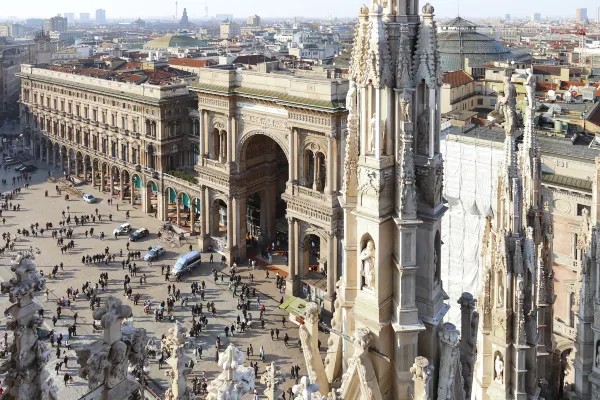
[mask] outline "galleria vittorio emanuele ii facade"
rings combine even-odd
[[[196,236],[202,250],[215,249],[229,261],[246,259],[254,242],[287,248],[286,293],[306,298],[334,314],[326,360],[310,353],[316,344],[317,308],[310,303],[300,332],[311,383],[319,385],[299,398],[382,399],[551,399],[558,394],[557,369],[548,356],[553,351],[551,303],[552,293],[552,229],[547,207],[540,196],[540,162],[532,121],[532,104],[525,109],[525,132],[517,132],[515,100],[508,80],[502,102],[505,118],[505,155],[496,186],[499,213],[489,218],[485,239],[485,284],[481,293],[464,293],[457,304],[448,305],[441,277],[441,221],[447,207],[442,196],[444,166],[440,150],[440,103],[441,73],[433,6],[410,0],[374,1],[359,11],[348,79],[278,73],[276,66],[266,63],[260,71],[221,66],[201,69],[192,84],[137,83],[125,74],[103,75],[93,71],[24,65],[21,72],[21,120],[27,147],[34,158],[60,167],[64,175],[88,182],[175,226],[179,233]],[[578,341],[574,398],[598,399],[600,320],[596,221],[598,210],[595,202],[578,243],[586,267],[581,275]],[[443,321],[449,307],[461,307],[461,327]],[[162,66],[150,57],[145,66],[160,71]],[[320,248],[319,259],[311,263],[314,248]],[[516,136],[523,134],[523,143],[517,146]]]

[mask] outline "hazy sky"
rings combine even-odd
[[[328,15],[344,17],[357,15],[360,5],[369,2],[364,0],[303,0],[299,1],[289,0],[232,0],[228,1],[216,0],[180,0],[179,5],[179,15],[185,6],[191,19],[202,18],[205,13],[205,5],[209,8],[209,15],[213,16],[217,13],[232,13],[236,18],[256,14],[265,17],[290,17],[294,16],[311,17],[324,17]],[[96,7],[106,9],[108,19],[175,15],[175,0],[104,0],[100,1],[46,0],[1,0],[0,17],[16,16],[20,18],[29,17],[45,18],[59,13],[74,12],[78,18],[78,13],[88,11],[94,19]],[[460,0],[460,15],[467,17],[503,16],[507,12],[515,17],[528,15],[534,12],[540,12],[544,15],[574,17],[576,7],[587,7],[589,19],[595,18],[595,8],[600,6],[600,2],[591,0],[576,0],[572,3],[568,1],[558,0],[530,0],[526,1],[514,0],[495,1],[487,0]],[[431,4],[435,7],[437,16],[449,17],[457,15],[459,0],[430,0]],[[420,0],[421,6],[426,1]]]

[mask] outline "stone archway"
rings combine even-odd
[[[238,142],[236,149],[236,159],[242,162],[246,161],[246,152],[248,144],[251,139],[257,135],[261,135],[266,136],[270,138],[276,143],[277,143],[285,155],[289,163],[290,160],[290,152],[289,145],[287,141],[287,137],[281,137],[285,135],[269,131],[261,130],[251,130],[243,133]]]
[[[148,213],[153,214],[156,216],[158,215],[158,211],[159,199],[158,199],[160,191],[159,190],[159,183],[152,179],[148,179],[145,185],[145,212]]]

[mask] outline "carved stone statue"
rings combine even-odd
[[[400,96],[400,108],[401,112],[400,113],[401,121],[406,122],[404,123],[409,123],[411,122],[410,113],[411,115],[411,110],[410,106],[411,102],[411,98],[412,98],[409,92],[405,89]]]
[[[525,85],[526,92],[529,106],[529,108],[534,108],[535,106],[535,95],[536,83],[536,79],[535,74],[534,76],[531,68],[527,68],[526,70],[527,76],[526,80]]]
[[[500,355],[498,353],[495,358],[494,366],[495,376],[495,381],[503,385],[504,381],[503,375],[504,371],[504,363]]]
[[[254,391],[254,369],[243,365],[245,357],[243,352],[238,349],[231,343],[226,350],[219,355],[219,364],[223,369],[219,376],[209,384],[207,400],[239,400],[245,395]]]
[[[94,320],[100,321],[100,325],[103,329],[103,338],[91,344],[75,349],[80,367],[79,376],[88,380],[88,389],[93,390],[102,385],[104,396],[112,397],[117,396],[127,396],[139,388],[139,384],[132,379],[127,373],[128,365],[137,365],[145,356],[147,337],[145,329],[134,328],[130,325],[122,326],[123,319],[132,317],[132,311],[130,306],[122,304],[121,299],[111,296],[106,299],[102,307],[96,309],[93,315]]]
[[[504,288],[502,284],[499,284],[498,288],[497,301],[497,306],[498,308],[503,307]]]
[[[180,321],[176,321],[174,326],[170,328],[164,339],[162,339],[162,347],[168,351],[171,356],[167,359],[167,363],[172,369],[166,373],[170,380],[170,386],[165,395],[167,400],[186,400],[191,398],[191,392],[187,386],[187,375],[192,371],[188,367],[190,358],[185,353],[184,347],[187,339],[187,328],[181,325]]]
[[[417,146],[417,150],[418,154],[429,155],[429,145],[428,141],[429,137],[429,120],[428,116],[427,109],[424,109],[419,115],[417,121],[418,129]]]
[[[300,379],[300,383],[293,386],[292,391],[294,395],[294,400],[313,400],[313,394],[318,394],[319,390],[319,384],[312,384],[309,377],[305,376]]]
[[[350,114],[354,114],[356,110],[357,99],[356,96],[357,91],[356,88],[356,83],[352,80],[350,80],[349,85],[349,89],[347,93],[346,102],[346,108]]]
[[[12,319],[7,320],[7,328],[14,331],[14,341],[9,347],[10,358],[4,361],[0,368],[0,373],[5,374],[4,384],[6,389],[3,399],[34,399],[41,398],[42,384],[42,373],[50,352],[45,350],[45,345],[38,339],[37,330],[43,323],[43,319],[38,317],[38,313],[43,307],[34,297],[34,293],[43,290],[45,286],[45,278],[37,271],[33,260],[35,256],[32,250],[13,255],[11,269],[15,274],[9,281],[1,283],[1,293],[9,295],[9,301],[14,304],[8,308]]]
[[[279,368],[277,368],[274,362],[270,362],[272,363],[266,367],[265,373],[262,374],[261,379],[261,383],[265,385],[265,389],[264,393],[268,400],[275,400],[279,398],[279,385],[281,382],[281,374]]]
[[[375,144],[375,137],[377,133],[376,130],[376,120],[375,113],[373,113],[373,115],[370,121],[369,133],[368,144],[369,148],[368,149],[368,153],[374,154]]]
[[[595,364],[597,368],[600,368],[600,341],[598,341],[596,345],[596,351]]]
[[[375,246],[373,240],[369,240],[365,248],[361,251],[360,258],[362,262],[362,273],[361,273],[364,278],[364,285],[369,288],[373,288],[375,280]]]
[[[504,126],[506,135],[513,135],[516,128],[516,89],[511,79],[511,75],[509,71],[507,71],[504,77],[504,95],[500,99],[499,103],[503,106],[503,110],[505,119]]]

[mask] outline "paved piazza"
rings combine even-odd
[[[75,227],[73,222],[75,249],[64,256],[50,233],[44,232],[43,236],[25,238],[18,242],[15,250],[36,247],[42,250],[35,262],[45,275],[50,273],[53,266],[63,262],[65,271],[59,271],[56,279],[47,279],[47,287],[50,291],[50,301],[46,302],[41,292],[37,298],[45,304],[45,325],[52,327],[52,317],[56,312],[56,299],[65,295],[67,287],[80,288],[88,280],[93,286],[98,280],[100,273],[108,272],[109,286],[103,294],[100,288],[100,298],[110,295],[118,296],[133,307],[134,326],[145,328],[151,337],[159,339],[174,324],[167,322],[154,322],[154,314],[144,315],[142,303],[150,298],[155,305],[167,297],[167,283],[161,273],[161,264],[172,266],[179,255],[188,252],[190,243],[197,250],[197,239],[188,237],[180,249],[167,249],[167,253],[150,267],[144,260],[131,261],[142,267],[137,277],[132,277],[131,286],[134,292],[142,295],[138,306],[123,298],[123,279],[130,271],[122,269],[121,262],[126,256],[127,237],[113,238],[112,232],[116,226],[126,221],[125,212],[130,211],[130,223],[134,229],[146,227],[152,235],[130,245],[130,251],[141,251],[143,256],[149,246],[165,244],[155,237],[162,222],[143,213],[129,204],[123,204],[117,212],[116,205],[108,205],[108,193],[100,193],[89,185],[78,187],[85,193],[90,193],[99,198],[99,204],[87,204],[81,199],[64,200],[64,194],[56,195],[55,184],[47,181],[49,168],[38,161],[33,163],[40,168],[33,176],[30,188],[22,190],[12,202],[21,205],[21,211],[4,211],[2,215],[7,221],[0,231],[14,233],[20,228],[28,229],[31,224],[39,223],[41,227],[50,221],[56,230],[68,206],[71,215],[93,214],[97,207],[103,221]],[[203,347],[203,360],[196,363],[189,377],[189,387],[193,377],[205,373],[209,381],[221,370],[215,362],[215,345],[218,334],[224,347],[231,341],[243,350],[251,343],[255,352],[246,363],[259,361],[259,373],[256,385],[262,397],[260,378],[268,362],[275,361],[287,378],[283,386],[284,390],[291,386],[290,367],[297,364],[301,367],[300,376],[306,374],[303,357],[298,347],[298,327],[288,321],[283,328],[282,319],[285,314],[277,308],[282,295],[275,286],[276,264],[284,261],[276,256],[267,280],[265,266],[260,266],[254,271],[255,281],[249,286],[261,294],[261,303],[266,305],[265,330],[257,323],[244,333],[236,333],[234,337],[225,337],[224,327],[233,323],[238,315],[237,300],[227,288],[228,278],[215,286],[210,269],[226,272],[230,269],[219,267],[219,255],[215,253],[215,264],[209,264],[209,254],[204,253],[201,267],[196,268],[191,276],[184,276],[181,283],[174,284],[181,290],[182,297],[189,297],[189,305],[182,307],[176,302],[174,316],[189,329],[191,318],[191,308],[200,298],[192,297],[190,286],[193,281],[205,281],[207,286],[205,301],[214,301],[217,312],[216,319],[208,313],[208,328],[195,342]],[[78,312],[77,336],[74,341],[98,339],[100,334],[92,334],[92,319],[88,301],[84,298],[71,304],[71,309],[63,309],[62,318],[56,323],[56,330],[67,338],[67,327],[73,323],[73,313]],[[166,369],[159,370],[157,361],[150,360],[149,387],[162,394],[168,385],[165,375]],[[117,262],[82,265],[81,256],[103,253],[106,246],[117,256]],[[75,377],[76,386],[82,391],[86,384],[77,377],[77,365],[74,352],[70,350],[68,368],[62,367],[61,377],[66,370]],[[1,169],[0,178],[8,181],[7,185],[0,185],[0,189],[3,193],[23,184],[12,185],[12,178],[18,173]],[[0,259],[0,277],[4,282],[12,277],[9,260],[6,255]],[[243,278],[242,283],[249,282],[249,271],[245,264],[237,269]],[[250,313],[257,322],[260,313],[253,298]],[[271,341],[270,328],[279,328],[281,340]],[[325,357],[327,337],[321,332],[322,357]],[[259,350],[262,344],[266,354],[266,363],[260,363]],[[2,309],[9,307],[8,295],[1,295]],[[290,338],[290,347],[286,349],[282,339],[287,332]],[[94,227],[94,238],[86,238],[85,231]],[[57,359],[54,351],[49,365],[53,370]],[[138,277],[146,274],[147,284],[140,285]],[[103,231],[107,236],[103,241],[98,238],[98,233]],[[108,221],[108,214],[112,214],[112,222]],[[43,197],[46,189],[50,197]],[[121,249],[125,257],[118,256]],[[9,342],[13,334],[9,331]],[[63,386],[61,378],[58,386]],[[60,171],[52,170],[55,175]]]

